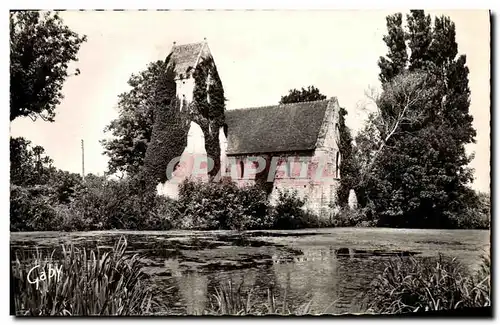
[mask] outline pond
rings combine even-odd
[[[163,292],[163,300],[169,307],[169,313],[186,314],[199,314],[209,306],[210,298],[218,287],[229,283],[245,292],[252,289],[252,299],[263,303],[267,301],[269,292],[275,295],[278,301],[283,301],[285,295],[290,309],[311,302],[311,311],[331,313],[349,313],[362,312],[358,299],[363,295],[369,295],[371,281],[383,271],[388,259],[412,256],[416,258],[437,257],[439,253],[457,258],[473,270],[478,266],[481,255],[490,253],[490,232],[485,230],[421,230],[374,228],[329,228],[287,231],[118,231],[61,233],[55,232],[11,233],[11,252],[39,249],[53,251],[61,250],[61,244],[74,244],[81,247],[110,249],[121,236],[125,236],[128,242],[127,252],[140,254],[144,272],[151,275],[150,285],[158,292]]]

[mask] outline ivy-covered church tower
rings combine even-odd
[[[179,109],[186,112],[190,121],[187,141],[187,145],[181,157],[181,162],[184,176],[189,176],[192,171],[195,177],[204,178],[202,169],[206,167],[203,161],[207,155],[213,162],[213,167],[205,174],[207,179],[213,178],[219,171],[221,164],[221,152],[220,137],[223,132],[225,105],[224,90],[208,45],[206,40],[200,43],[184,44],[180,45],[174,44],[168,58],[170,66],[175,73],[176,95],[181,103]]]

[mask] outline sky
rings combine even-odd
[[[81,139],[85,140],[85,173],[104,174],[108,160],[99,141],[109,136],[102,131],[118,114],[117,107],[118,95],[129,89],[127,82],[131,74],[144,70],[149,62],[166,59],[174,41],[178,44],[200,42],[206,38],[219,72],[225,91],[227,109],[261,106],[276,104],[289,89],[313,85],[329,97],[337,97],[339,104],[348,110],[347,125],[355,130],[361,129],[365,114],[361,108],[368,102],[364,92],[371,88],[379,89],[377,60],[388,52],[382,37],[386,32],[385,17],[395,11],[370,11],[364,10],[346,11],[268,11],[242,11],[68,11],[60,14],[66,24],[77,33],[86,35],[88,40],[82,45],[78,54],[79,61],[70,66],[81,71],[81,75],[70,77],[65,83],[62,91],[65,97],[56,110],[55,122],[33,121],[28,118],[17,118],[10,126],[11,136],[24,136],[35,144],[43,146],[58,168],[77,173],[81,173]],[[470,110],[477,132],[476,143],[468,146],[468,152],[476,155],[470,166],[475,169],[473,188],[489,192],[490,182],[490,36],[489,13],[485,10],[456,10],[452,11],[426,11],[432,15],[446,14],[455,22],[459,54],[467,54],[471,100]]]

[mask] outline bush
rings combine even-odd
[[[57,204],[57,195],[52,187],[44,185],[39,185],[24,187],[15,185],[11,185],[10,190],[10,231],[28,231],[51,230],[57,230],[60,224],[58,218],[56,209],[54,208]]]
[[[367,219],[367,217],[363,209],[355,209],[353,210],[348,207],[344,207],[340,209],[338,214],[333,218],[332,223],[334,227],[371,227],[375,226],[375,222]]]
[[[273,221],[273,229],[291,229],[312,228],[320,227],[320,221],[318,217],[304,208],[306,201],[306,199],[299,197],[297,190],[285,190],[278,190],[278,197],[274,206],[271,210],[271,217]]]
[[[206,183],[187,179],[180,185],[179,192],[179,207],[181,214],[178,224],[178,228],[189,229],[200,229],[204,230],[215,229],[228,229],[239,230],[268,228],[273,224],[267,214],[268,207],[267,200],[267,196],[263,190],[256,186],[252,186],[243,188],[238,188],[235,183],[228,180],[224,180],[219,183]]]
[[[452,216],[451,219],[456,228],[463,229],[490,229],[491,212],[491,208],[490,195],[486,193],[478,192],[480,193],[474,193],[474,197],[470,198],[468,206],[463,212]]]
[[[397,313],[436,310],[446,310],[467,307],[479,307],[490,306],[490,275],[489,258],[484,258],[481,270],[470,276],[468,270],[455,259],[451,259],[440,255],[438,261],[428,258],[418,260],[414,258],[403,258],[391,260],[388,264],[383,274],[374,281],[370,295],[375,297],[371,302],[370,308],[377,313]]]
[[[24,256],[17,254],[12,269],[16,315],[33,316],[74,315],[82,316],[99,315],[141,315],[150,314],[154,302],[152,296],[147,287],[142,285],[145,275],[140,271],[141,267],[139,259],[136,255],[129,257],[125,256],[126,241],[123,237],[115,246],[112,251],[103,253],[78,249],[73,246],[63,249],[62,259],[58,260],[52,258],[53,254],[44,258],[39,251],[32,256]],[[41,281],[36,284],[28,282],[40,277],[43,273],[47,274],[55,268],[60,269],[61,276]],[[32,271],[28,281],[28,273],[35,266],[40,266]]]
[[[157,196],[156,193],[141,191],[136,179],[110,180],[96,177],[85,181],[85,189],[80,192],[78,196],[69,206],[68,210],[63,212],[69,215],[64,226],[65,230],[92,230],[115,229],[126,229],[143,230],[147,229],[162,230],[170,229],[171,223],[169,212],[170,207],[174,208],[169,199]]]

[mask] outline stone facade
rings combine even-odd
[[[314,150],[295,151],[275,153],[243,154],[227,154],[226,174],[237,174],[236,183],[240,186],[254,185],[256,176],[252,169],[251,161],[256,156],[264,158],[269,171],[273,165],[273,159],[276,165],[270,198],[271,203],[275,202],[281,190],[296,190],[300,197],[307,199],[306,208],[325,218],[331,217],[332,206],[336,205],[338,187],[340,186],[340,161],[338,124],[339,110],[338,101],[334,97],[328,101],[324,117],[318,133],[317,141]]]

